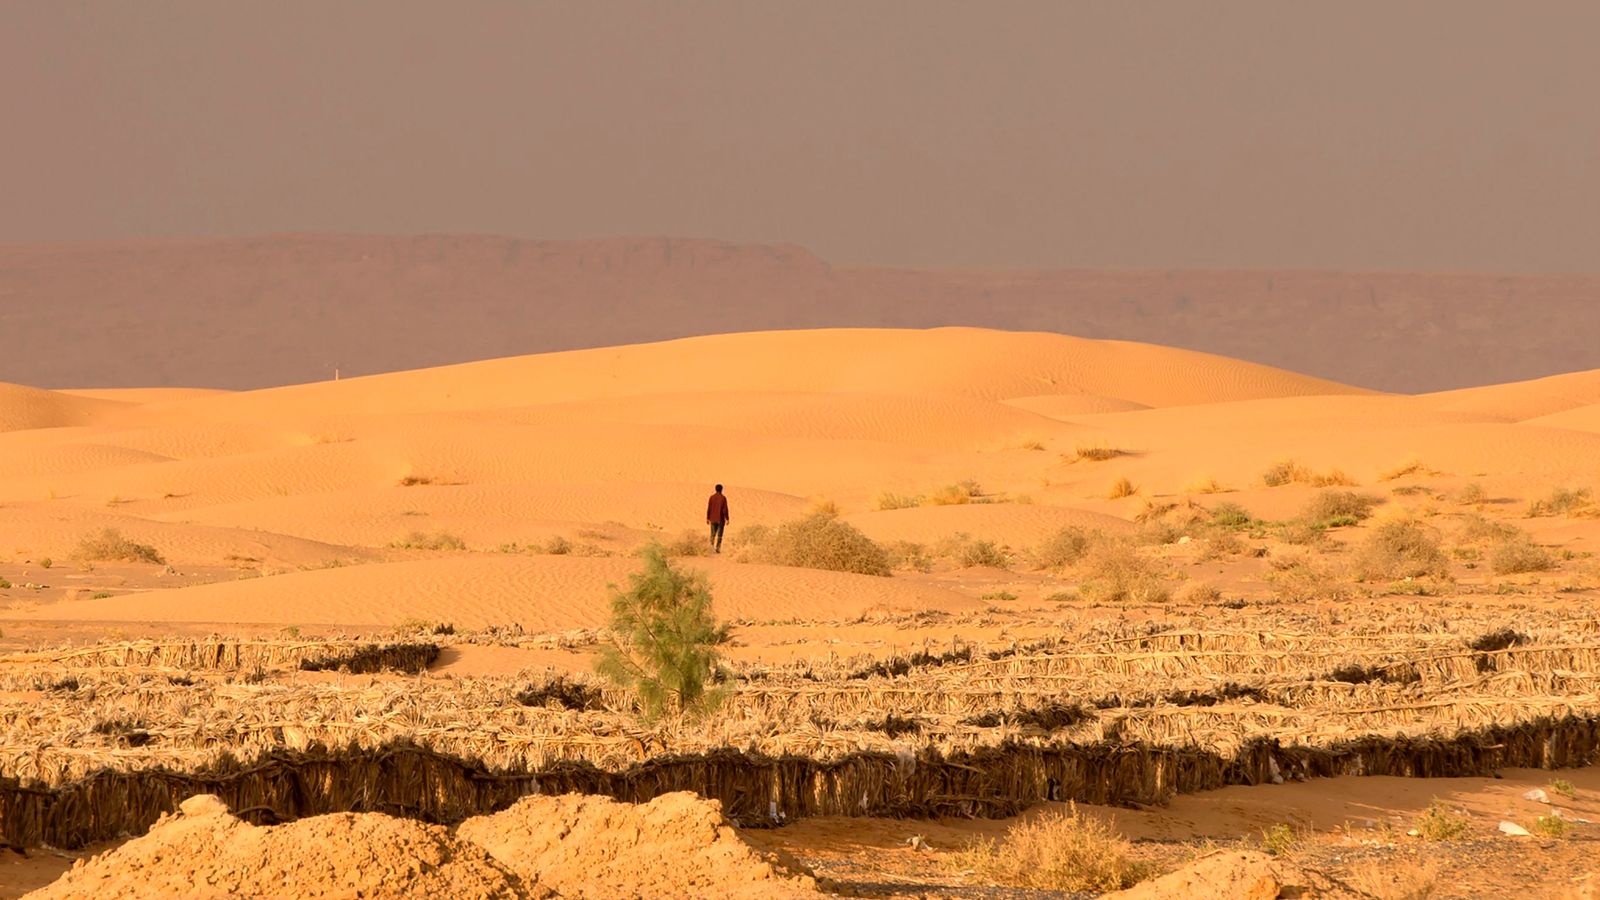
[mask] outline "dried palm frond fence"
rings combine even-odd
[[[231,672],[255,669],[291,669],[347,671],[356,674],[390,671],[414,674],[423,671],[437,659],[441,649],[436,643],[407,641],[387,643],[349,640],[257,640],[221,638],[189,640],[148,640],[99,644],[86,647],[0,656],[0,672],[28,672],[42,666],[65,669],[121,669],[146,668],[209,672]]]
[[[504,808],[525,794],[581,792],[640,802],[670,791],[689,790],[721,801],[730,817],[747,825],[808,816],[1003,816],[1040,800],[1076,800],[1101,804],[1162,803],[1175,794],[1296,777],[1379,775],[1422,777],[1483,776],[1503,767],[1566,767],[1590,764],[1600,752],[1600,717],[1565,717],[1459,733],[1456,737],[1363,737],[1327,746],[1282,746],[1271,740],[1252,741],[1230,758],[1197,748],[1110,744],[1044,745],[1014,742],[969,751],[904,753],[862,752],[827,761],[793,755],[773,757],[728,750],[660,757],[613,772],[584,762],[557,763],[531,772],[495,772],[478,763],[404,742],[373,748],[274,750],[252,760],[226,759],[200,772],[159,767],[123,770],[110,767],[70,784],[52,787],[0,777],[0,838],[13,845],[73,848],[143,831],[189,795],[215,793],[248,820],[268,822],[338,811],[379,811],[443,823]]]

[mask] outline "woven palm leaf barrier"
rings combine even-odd
[[[440,655],[438,644],[427,642],[374,643],[369,641],[334,640],[296,641],[211,638],[198,640],[136,641],[0,656],[0,676],[12,676],[45,667],[57,669],[80,669],[143,668],[210,672],[287,669],[330,670],[360,673],[387,671],[414,673],[423,671]]]
[[[829,760],[722,750],[660,757],[613,771],[582,762],[558,763],[537,770],[503,771],[403,741],[373,748],[274,750],[252,759],[227,758],[203,770],[109,766],[76,782],[50,787],[0,777],[0,838],[18,847],[49,845],[70,849],[143,831],[188,796],[212,792],[254,822],[279,821],[336,811],[380,811],[444,823],[503,808],[526,794],[580,792],[639,802],[670,791],[689,790],[720,800],[731,817],[748,825],[768,823],[775,812],[789,819],[816,815],[924,817],[955,815],[1004,816],[1042,799],[1071,800],[1104,804],[1161,804],[1176,794],[1292,778],[1368,775],[1423,777],[1483,776],[1503,767],[1566,767],[1590,764],[1600,753],[1600,717],[1564,717],[1458,733],[1454,736],[1389,739],[1367,736],[1319,748],[1256,740],[1227,757],[1195,748],[1113,744],[1043,745],[1010,742],[971,751],[902,753],[860,752]]]

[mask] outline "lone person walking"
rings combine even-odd
[[[730,520],[728,500],[723,493],[723,485],[717,484],[714,492],[708,500],[707,513],[707,522],[710,526],[710,545],[713,552],[719,554],[726,524]]]

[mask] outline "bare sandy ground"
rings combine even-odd
[[[96,637],[296,630],[380,634],[417,622],[551,634],[603,625],[610,585],[627,580],[636,547],[649,540],[699,542],[711,483],[726,483],[734,513],[728,554],[686,562],[710,576],[719,615],[742,623],[733,656],[749,661],[888,652],[920,642],[1028,638],[1062,613],[1057,575],[1032,568],[940,564],[883,578],[742,562],[738,533],[829,508],[879,543],[984,540],[1020,555],[1066,525],[1129,533],[1150,504],[1238,503],[1262,519],[1291,518],[1319,489],[1309,484],[1266,487],[1263,472],[1289,458],[1382,497],[1381,517],[1409,515],[1447,527],[1469,511],[1512,522],[1567,559],[1560,572],[1521,581],[1508,601],[1482,568],[1456,560],[1457,587],[1487,603],[1593,604],[1586,588],[1555,589],[1582,569],[1600,538],[1600,521],[1586,516],[1525,517],[1528,504],[1558,488],[1591,488],[1600,451],[1600,373],[1428,395],[1384,395],[1230,359],[1145,345],[965,329],[924,331],[839,330],[735,335],[507,359],[250,392],[105,390],[51,391],[0,385],[0,585],[0,648],[15,649]],[[1446,792],[1487,817],[1547,772],[1492,783],[1450,784],[1369,780],[1231,790],[1177,800],[1168,810],[1108,813],[1130,836],[1170,841],[1237,838],[1282,821],[1326,832],[1349,822],[1385,822]],[[911,824],[817,820],[774,834],[775,845],[820,860],[839,853],[889,874],[922,864],[901,848]],[[1273,597],[1261,560],[1203,558],[1179,543],[1159,550],[1186,578],[1245,599]],[[549,665],[586,667],[586,655],[553,642],[549,647],[461,647],[446,654],[439,674],[471,675]],[[86,560],[79,543],[108,527],[158,553],[162,562]],[[1042,615],[981,622],[960,633],[918,613],[970,614],[997,607]],[[884,495],[931,498],[959,484],[969,503],[894,508]],[[995,823],[926,826],[933,844],[994,831]],[[1515,896],[1513,883],[1469,868],[1487,895]],[[1160,617],[1158,609],[1067,610],[1085,616]],[[1590,772],[1574,774],[1591,806],[1599,786]],[[1080,460],[1080,447],[1117,451],[1104,461]],[[1472,485],[1470,507],[1450,499]],[[1134,493],[1110,497],[1121,478]],[[1580,856],[1551,864],[1583,869]],[[22,878],[11,861],[0,880]]]

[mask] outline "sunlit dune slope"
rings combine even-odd
[[[12,384],[0,383],[0,432],[63,427],[90,423],[117,407],[119,403],[91,397],[77,396]]]

